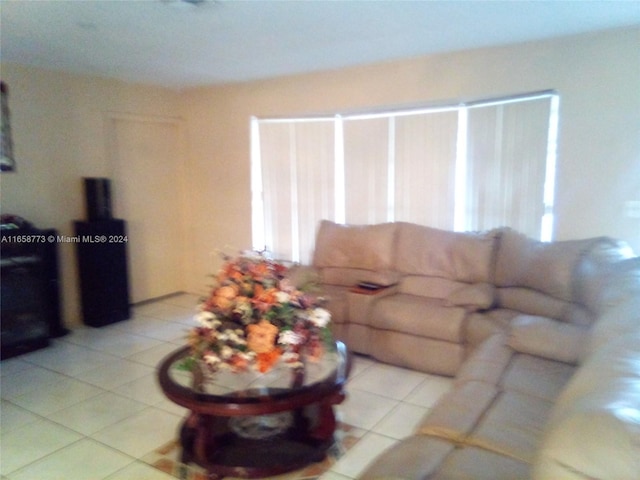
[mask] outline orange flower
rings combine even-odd
[[[278,348],[273,348],[270,352],[260,353],[257,356],[257,362],[258,370],[262,373],[269,371],[275,364],[282,354],[281,350]]]
[[[262,312],[265,312],[275,304],[277,300],[277,295],[278,290],[274,288],[266,289],[258,284],[254,292],[253,303],[255,307]]]
[[[247,344],[248,348],[258,354],[269,353],[275,349],[275,341],[278,334],[278,328],[265,319],[261,319],[258,323],[247,326]]]
[[[270,272],[269,264],[265,263],[266,262],[261,262],[251,266],[251,272],[253,276],[259,279],[269,276]]]
[[[239,288],[235,285],[226,285],[217,289],[215,295],[221,297],[229,299],[233,299],[237,296],[239,292]]]

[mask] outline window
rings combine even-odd
[[[253,244],[256,249],[266,248],[278,258],[308,263],[311,259],[317,225],[323,219],[352,224],[369,224],[397,221],[406,221],[449,230],[467,231],[509,226],[533,237],[548,241],[552,239],[555,162],[559,98],[552,91],[534,94],[447,106],[365,114],[291,119],[252,119],[252,176]]]

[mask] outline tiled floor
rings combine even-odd
[[[185,332],[194,324],[192,317],[197,300],[196,296],[183,294],[135,307],[133,319],[101,328],[80,328],[57,340],[48,348],[1,362],[0,457],[0,478],[4,480],[169,480],[173,478],[150,467],[139,459],[174,437],[185,411],[164,397],[156,382],[155,369],[163,357],[184,343]],[[451,380],[378,363],[357,355],[348,387],[348,398],[338,409],[343,421],[356,427],[360,440],[322,478],[341,479],[357,477],[374,456],[411,432],[415,424],[450,386]]]

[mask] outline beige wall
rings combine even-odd
[[[9,98],[17,171],[1,175],[1,212],[21,215],[41,228],[50,227],[58,229],[61,235],[73,235],[72,220],[86,219],[82,177],[103,176],[112,178],[112,186],[115,191],[127,178],[113,178],[107,151],[106,124],[111,113],[145,116],[176,117],[178,110],[179,95],[171,90],[130,84],[87,76],[72,75],[2,63],[2,77],[9,87]],[[79,298],[74,244],[60,243],[61,274],[63,278],[63,295],[64,317],[67,324],[74,325],[80,322]],[[154,208],[153,202],[146,201],[150,208]],[[134,269],[136,259],[131,259]],[[116,208],[114,216],[120,215]]]
[[[229,86],[194,89],[185,93],[183,104],[192,153],[188,183],[193,187],[195,217],[191,234],[194,241],[191,288],[196,290],[212,264],[210,253],[216,247],[246,248],[251,245],[250,218],[250,138],[249,124],[251,116],[275,116],[344,111],[379,107],[479,98],[550,89],[555,89],[562,95],[557,178],[556,239],[568,239],[599,235],[608,235],[625,239],[640,253],[640,220],[623,216],[624,201],[640,199],[640,59],[638,55],[640,29],[634,28],[533,43],[424,57],[357,68]]]
[[[205,289],[207,277],[218,264],[216,249],[233,250],[251,247],[250,158],[250,117],[332,112],[478,98],[556,88],[561,96],[556,238],[560,240],[606,234],[626,240],[640,253],[640,220],[623,216],[624,201],[640,199],[640,64],[637,47],[640,42],[640,29],[634,28],[550,41],[424,57],[364,67],[220,87],[190,89],[181,93],[165,89],[2,64],[2,77],[9,86],[18,173],[1,174],[2,212],[19,213],[42,227],[51,226],[71,235],[71,220],[84,217],[81,176],[110,176],[105,134],[106,112],[184,118],[186,122],[187,169],[186,256],[185,289],[196,292]],[[73,245],[61,245],[66,319],[71,325],[78,320],[78,298]]]

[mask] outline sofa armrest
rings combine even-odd
[[[640,331],[636,329],[635,333],[620,337],[606,345],[588,359],[576,373],[556,402],[534,466],[534,479],[558,478],[636,480],[640,471],[640,364]]]

